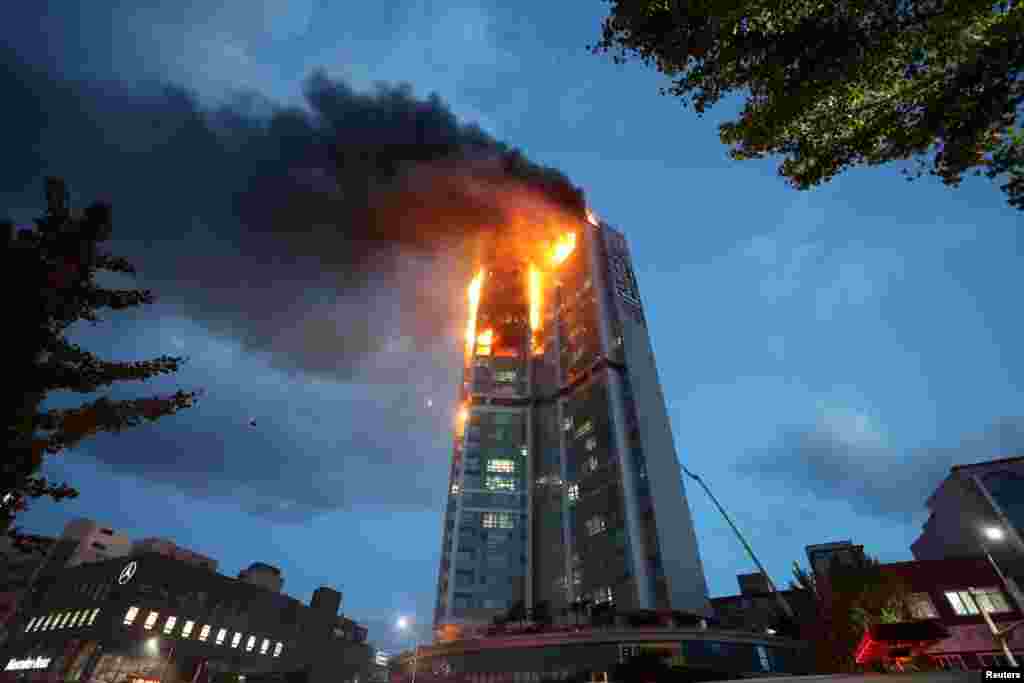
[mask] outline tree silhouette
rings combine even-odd
[[[735,160],[782,156],[779,173],[798,189],[813,187],[854,166],[875,165],[917,157],[919,176],[927,167],[947,185],[957,186],[966,172],[1009,180],[1002,187],[1010,205],[1024,211],[1024,78],[1024,5],[1010,0],[961,0],[937,3],[926,0],[863,0],[853,3],[708,0],[697,4],[660,0],[609,0],[611,7],[595,52],[613,51],[617,63],[635,57],[672,79],[662,93],[682,98],[700,114],[734,92],[747,95],[738,119],[720,124],[719,137]]]
[[[50,393],[61,390],[89,395],[122,381],[143,381],[178,370],[184,358],[165,356],[143,361],[122,362],[103,360],[65,338],[68,328],[79,320],[97,324],[101,309],[119,311],[154,302],[149,290],[105,288],[94,280],[98,271],[134,275],[136,271],[129,262],[98,248],[112,236],[111,205],[97,202],[80,211],[71,210],[64,181],[56,178],[46,178],[46,214],[35,221],[35,228],[16,229],[11,220],[1,223],[6,237],[3,266],[11,290],[7,307],[14,334],[7,335],[9,364],[4,374],[3,409],[7,446],[0,470],[0,531],[7,531],[20,548],[31,540],[12,526],[18,514],[27,508],[28,500],[48,496],[57,501],[79,495],[68,483],[54,484],[39,474],[44,460],[99,432],[115,432],[166,416],[193,405],[198,393],[179,390],[171,395],[122,400],[101,396],[74,408],[42,410],[42,404]]]

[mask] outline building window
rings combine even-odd
[[[169,616],[166,621],[162,632],[166,635],[170,635],[173,631],[177,620],[176,616]]]
[[[597,590],[594,597],[594,602],[598,604],[609,603],[614,603],[614,597],[612,587],[604,587]]]
[[[972,594],[979,607],[984,608],[986,612],[995,613],[1009,612],[1011,609],[1002,591],[995,587],[989,587],[985,588],[974,588]]]
[[[512,513],[502,512],[484,512],[482,515],[482,526],[485,528],[493,528],[510,529],[515,527],[514,520]]]
[[[515,462],[510,459],[489,459],[487,465],[487,471],[493,473],[513,473],[515,469]]]
[[[586,435],[591,433],[593,430],[593,420],[587,420],[578,427],[575,431],[575,438],[580,438]]]
[[[223,628],[218,630],[215,641],[216,645],[220,646],[224,644],[226,637],[227,633],[227,629]]]
[[[231,644],[231,648],[237,649],[240,643],[242,636],[242,632],[235,632],[232,639]]]
[[[88,622],[88,626],[92,626],[95,620],[100,612],[100,608],[94,608],[90,614]]]
[[[975,615],[979,614],[978,608],[968,591],[949,591],[944,594],[957,615]]]
[[[597,438],[592,436],[587,439],[585,443],[585,447],[588,452],[596,449],[597,445]]]
[[[491,476],[486,477],[485,485],[486,489],[492,491],[515,491],[515,480],[509,477]]]
[[[275,645],[273,652],[273,657],[278,657],[281,655],[283,648],[283,643],[278,641]]]
[[[124,617],[123,622],[124,626],[131,626],[135,621],[139,612],[139,607],[131,606],[127,611]]]
[[[247,640],[245,648],[246,652],[252,652],[255,647],[256,640],[255,636],[250,635]]]
[[[568,499],[570,503],[577,501],[579,496],[579,487],[578,483],[573,483],[568,486],[567,493]]]
[[[202,626],[199,636],[199,642],[205,642],[208,640],[210,633],[212,627],[208,624]]]
[[[585,524],[588,535],[592,536],[605,531],[607,527],[607,523],[604,517],[600,515],[596,515],[586,520]]]
[[[260,655],[266,655],[268,651],[270,643],[269,639],[263,639],[260,649]]]
[[[159,617],[159,613],[155,611],[150,611],[144,623],[144,628],[147,630],[151,630],[154,626],[156,622]]]
[[[191,620],[187,620],[184,625],[181,634],[180,634],[182,638],[189,638],[194,628],[195,622]]]
[[[926,593],[911,593],[907,599],[907,605],[912,619],[917,620],[935,619],[938,618],[938,614],[928,594]]]

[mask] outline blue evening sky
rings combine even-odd
[[[95,0],[86,3],[49,3],[51,38],[67,47],[37,58],[71,76],[90,79],[169,79],[216,103],[229,88],[253,88],[279,101],[299,102],[301,81],[317,66],[363,90],[377,81],[408,81],[420,97],[436,91],[458,116],[521,148],[535,161],[558,167],[584,189],[596,213],[628,234],[680,459],[707,479],[778,583],[787,581],[806,544],[851,538],[884,560],[909,559],[909,545],[925,518],[924,498],[952,463],[984,460],[1024,444],[1016,427],[1022,395],[1024,333],[1019,312],[1020,213],[1010,209],[994,184],[973,178],[954,191],[929,178],[908,184],[893,167],[854,171],[817,190],[800,193],[785,186],[771,162],[732,162],[717,139],[716,125],[736,108],[728,102],[702,119],[656,91],[663,79],[638,65],[618,66],[584,49],[597,39],[606,4],[595,0],[344,3],[325,0],[196,0],[132,10]],[[431,617],[437,575],[451,410],[456,390],[445,358],[435,376],[387,386],[327,381],[282,371],[229,336],[214,336],[169,305],[144,315],[119,319],[79,334],[89,347],[120,358],[185,353],[193,360],[168,386],[205,386],[211,395],[194,410],[135,437],[98,439],[103,464],[89,448],[64,456],[50,468],[82,488],[80,499],[59,505],[40,501],[23,521],[29,530],[55,534],[71,516],[95,517],[137,537],[162,535],[216,557],[230,574],[258,560],[282,567],[288,591],[304,599],[321,583],[343,590],[345,612],[371,626],[371,641],[392,648],[401,644],[389,626],[398,614],[412,614],[425,626]],[[701,490],[687,486],[712,596],[737,592],[735,575],[753,567]],[[248,485],[272,499],[276,477],[347,491],[345,505],[296,524],[276,522],[232,498]],[[117,467],[155,440],[172,443],[184,431],[198,449],[147,473]],[[386,432],[406,432],[415,458],[396,466],[373,462],[357,445]],[[239,470],[223,479],[179,484],[192,458],[223,457]],[[276,473],[265,465],[287,452],[304,455],[279,461],[295,471]],[[246,482],[246,462],[263,463],[252,471],[260,482]]]

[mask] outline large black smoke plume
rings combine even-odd
[[[283,107],[251,92],[211,111],[184,89],[165,85],[140,87],[66,81],[3,51],[0,66],[0,91],[7,95],[3,190],[28,193],[46,173],[64,176],[81,197],[103,197],[113,203],[119,249],[138,262],[147,284],[213,331],[237,338],[251,349],[270,352],[276,363],[339,378],[352,377],[366,356],[403,339],[402,348],[426,348],[455,332],[469,265],[458,255],[471,238],[514,224],[533,223],[546,229],[583,214],[583,196],[561,172],[537,165],[477,127],[461,123],[437,96],[417,100],[409,86],[382,86],[365,95],[318,72],[305,82],[305,107]]]

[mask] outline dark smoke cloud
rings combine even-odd
[[[810,492],[822,500],[847,501],[857,513],[907,523],[920,519],[924,513],[926,500],[954,465],[979,462],[991,459],[1015,456],[1024,453],[1024,418],[1006,418],[954,445],[899,452],[885,446],[853,443],[825,428],[792,429],[782,434],[779,444],[768,451],[748,456],[734,465],[734,469],[742,475],[781,483],[799,492]]]
[[[478,236],[497,232],[507,225],[535,224],[544,227],[583,213],[583,195],[561,172],[537,165],[473,125],[461,124],[437,96],[417,100],[409,86],[383,86],[365,95],[318,72],[305,82],[306,108],[282,107],[253,92],[236,97],[230,105],[208,110],[183,88],[64,80],[47,68],[29,65],[9,50],[0,55],[0,92],[6,93],[3,188],[24,207],[38,205],[34,195],[44,174],[62,175],[82,200],[104,197],[114,204],[117,249],[137,262],[147,284],[212,331],[239,339],[250,350],[269,352],[276,364],[347,380],[363,370],[366,355],[388,348],[397,338],[421,351],[453,336],[467,274],[457,254]]]

